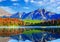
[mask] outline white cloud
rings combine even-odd
[[[44,1],[40,1],[30,0],[30,2],[38,6],[45,5],[45,2]]]
[[[14,6],[19,5],[19,3],[13,3]]]
[[[60,0],[56,0],[56,2],[60,2]]]
[[[1,3],[3,1],[1,0],[0,0]]]
[[[30,1],[28,0],[23,0],[27,3]]]
[[[40,1],[36,2],[38,1],[33,1],[32,3],[38,6],[42,6],[45,5],[43,1]]]
[[[22,7],[25,9],[29,9],[29,7]]]
[[[57,11],[60,11],[60,5],[58,8],[57,6]]]
[[[0,2],[5,1],[7,0],[0,0]]]
[[[39,1],[38,4],[43,4],[43,1]]]
[[[55,6],[56,5],[57,7],[57,3],[60,4],[60,1],[59,3],[54,0],[46,0],[40,1],[30,0],[30,2],[39,6],[42,6],[40,5],[44,6]],[[53,4],[54,5],[52,5],[52,4]]]
[[[50,2],[57,2],[54,0],[50,0]]]
[[[10,0],[13,1],[19,1],[17,0]]]
[[[51,0],[42,0],[45,2],[49,2]]]
[[[60,2],[58,2],[56,3],[60,5]]]
[[[36,1],[32,0],[30,2],[34,3]]]
[[[60,6],[55,8],[54,7],[50,7],[46,8],[48,12],[49,11],[56,13],[60,13]]]
[[[0,8],[2,8],[3,9],[12,14],[16,13],[16,11],[15,11],[11,8],[7,6],[3,7],[5,6],[1,6]],[[6,9],[7,9],[8,10],[6,10]]]
[[[47,6],[51,7],[57,7],[59,5],[56,3],[52,3]]]
[[[53,10],[52,11],[56,13],[60,14],[60,6],[58,7]]]

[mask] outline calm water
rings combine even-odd
[[[60,26],[0,26],[0,28],[60,28]]]

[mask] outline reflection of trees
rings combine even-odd
[[[0,26],[18,26],[24,25],[24,22],[23,21],[16,18],[0,18]],[[18,29],[17,27],[16,29],[13,27],[11,28],[0,28],[0,36],[5,36],[16,35],[22,33],[22,29]]]
[[[23,32],[23,29],[19,29],[9,28],[1,28],[0,31],[0,36],[8,36],[20,34]]]

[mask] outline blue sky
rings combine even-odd
[[[2,8],[7,11],[11,13],[12,14],[16,13],[17,12],[27,12],[27,13],[37,9],[40,8],[40,9],[43,8],[47,10],[48,11],[55,12],[56,13],[60,13],[60,0],[0,0],[0,8]]]

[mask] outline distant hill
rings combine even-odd
[[[11,14],[3,9],[1,7],[0,10],[0,17],[5,16],[11,16]]]
[[[19,13],[14,13],[16,14],[11,15],[10,18],[19,18]]]

